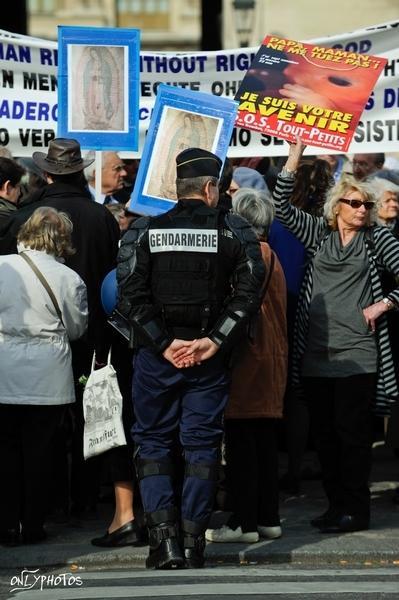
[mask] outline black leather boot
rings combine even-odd
[[[183,535],[183,543],[185,563],[187,568],[203,568],[205,561],[204,553],[206,544],[205,539],[205,533],[206,525],[203,523],[198,523],[191,521],[183,520],[182,526],[183,530],[182,537]]]
[[[170,509],[162,510],[147,514],[147,522],[149,529],[149,555],[146,561],[146,567],[150,569],[171,569],[184,567],[185,562],[182,550],[179,541],[179,533],[176,521],[176,510],[172,508]]]

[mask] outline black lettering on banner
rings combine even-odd
[[[186,81],[170,82],[158,81],[151,83],[153,82],[141,82],[140,85],[141,92],[141,96],[145,97],[149,97],[156,96],[158,87],[161,83],[167,84],[168,85],[185,89],[187,88],[191,90],[198,91],[200,90],[200,85],[201,85],[199,81]]]
[[[45,146],[47,147],[50,141],[55,138],[55,134],[54,130],[50,129],[31,129],[29,128],[25,129],[19,128],[19,135],[21,142],[22,146],[26,147],[29,145],[36,147],[41,147]]]
[[[2,88],[8,87],[12,89],[14,86],[14,72],[11,70],[7,70],[3,69],[1,71]]]
[[[224,86],[222,81],[214,81],[211,86],[211,92],[213,95],[220,96],[222,95],[224,90]]]
[[[46,147],[48,146],[50,141],[55,138],[55,131],[51,129],[45,129],[44,132],[44,146]]]
[[[396,75],[396,71],[399,64],[399,58],[389,60],[385,66],[383,72],[385,77],[389,77],[390,76],[395,77]]]
[[[397,141],[399,138],[399,119],[387,119],[384,121],[379,119],[372,121],[360,121],[357,128],[353,139],[358,143],[367,142]]]
[[[241,128],[234,128],[232,134],[229,146],[240,146],[247,147],[251,142],[251,131],[247,129]]]
[[[3,146],[7,146],[9,142],[9,134],[7,129],[5,128],[1,128],[0,131],[0,145]]]
[[[226,81],[225,84],[225,95],[228,96],[234,96],[236,95],[241,84],[241,80],[237,81]]]
[[[211,87],[211,94],[218,96],[224,95],[228,97],[231,96],[235,96],[241,84],[241,80],[229,81],[228,80],[224,82],[222,81],[216,81],[212,82]]]
[[[30,89],[44,91],[53,91],[57,90],[57,78],[55,75],[51,75],[40,73],[30,73],[23,71],[23,85],[24,89]]]
[[[282,145],[284,144],[284,140],[267,134],[261,134],[261,139],[260,141],[263,146],[278,145]]]

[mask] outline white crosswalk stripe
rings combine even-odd
[[[318,598],[324,594],[341,596],[345,594],[355,594],[359,599],[364,595],[376,594],[376,598],[381,598],[384,593],[394,598],[399,591],[399,568],[353,569],[320,569],[316,571],[289,567],[285,568],[259,568],[245,567],[229,568],[221,567],[194,571],[148,571],[142,570],[107,572],[75,572],[73,577],[81,579],[81,584],[68,587],[49,587],[14,590],[7,600],[101,600],[140,598],[172,598],[209,597],[250,598],[254,596],[267,598],[271,596],[285,598]]]

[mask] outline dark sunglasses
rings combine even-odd
[[[370,210],[374,207],[375,203],[376,202],[370,201],[363,201],[355,199],[351,199],[341,198],[340,197],[339,202],[341,202],[351,206],[353,208],[357,209],[361,207],[363,205],[366,210]]]

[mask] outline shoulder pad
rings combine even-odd
[[[151,222],[151,217],[149,216],[143,216],[139,218],[138,218],[131,224],[131,228],[136,228],[141,229],[149,226],[150,220]]]
[[[120,267],[121,264],[127,261],[131,261],[135,254],[137,245],[139,245],[142,238],[148,231],[150,223],[150,217],[144,217],[133,222],[127,231],[126,231],[121,240],[117,258],[118,267],[117,272],[118,281],[122,277]],[[126,268],[122,266],[122,270]]]
[[[145,232],[148,231],[150,223],[150,217],[146,216],[147,217],[142,217],[136,220],[131,224],[129,228],[122,237],[120,246],[133,243],[140,239]]]
[[[227,223],[234,228],[238,228],[239,229],[244,228],[249,226],[248,222],[240,215],[236,213],[230,212],[229,212],[225,214],[225,218]]]
[[[236,236],[242,243],[246,243],[250,242],[257,241],[257,237],[250,224],[244,218],[237,214],[229,212],[225,217],[225,221],[227,225]]]
[[[131,225],[128,231],[133,230],[146,230],[150,227],[151,217],[147,216],[143,216],[135,220]]]

